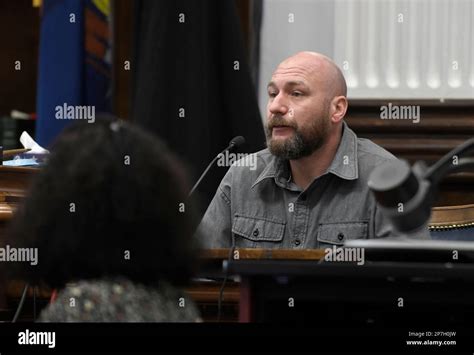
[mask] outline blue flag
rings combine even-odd
[[[110,5],[109,0],[44,0],[43,4],[40,37],[39,64],[39,74],[38,79],[36,141],[43,146],[49,146],[60,132],[68,125],[78,119],[88,119],[88,123],[94,121],[89,114],[96,114],[110,111],[110,84],[111,80],[109,14]]]

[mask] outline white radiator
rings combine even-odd
[[[443,98],[474,99],[474,1],[470,0],[336,0],[334,16],[335,34],[334,59],[342,68],[347,80],[350,98]]]
[[[273,71],[280,61],[300,50],[310,50],[322,52],[335,60],[342,70],[348,83],[348,97],[359,99],[474,99],[474,0],[264,0],[260,51],[259,101],[263,114],[267,99],[266,86]]]

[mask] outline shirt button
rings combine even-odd
[[[294,240],[294,244],[297,246],[298,246],[302,243],[301,242],[299,239],[295,239],[297,240]]]
[[[253,231],[253,236],[255,236],[255,237],[259,235],[259,231],[258,228]]]
[[[342,241],[344,238],[344,234],[343,233],[339,233],[337,237],[339,241]]]

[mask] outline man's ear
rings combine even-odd
[[[348,107],[348,102],[346,97],[344,96],[335,96],[331,102],[330,107],[330,111],[331,115],[330,116],[333,123],[337,123],[341,121],[345,115]]]

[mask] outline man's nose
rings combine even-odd
[[[269,102],[269,109],[270,113],[275,114],[285,115],[288,111],[288,105],[286,101],[281,93],[280,93],[275,97],[274,97],[273,101]]]

